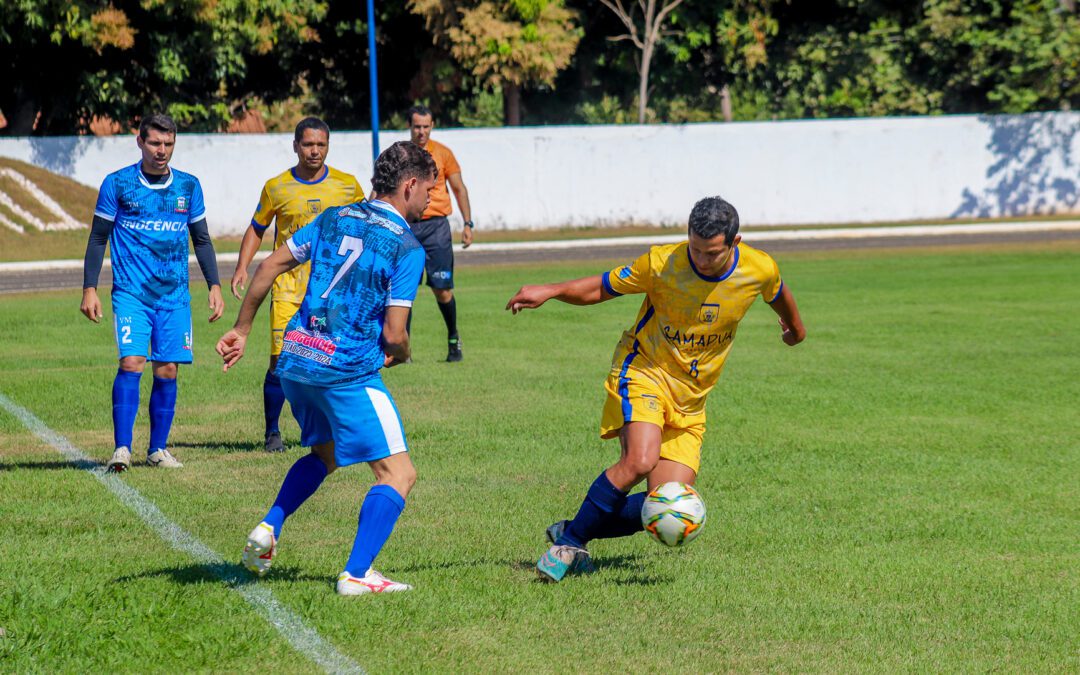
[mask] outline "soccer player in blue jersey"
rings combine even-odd
[[[226,371],[242,357],[255,315],[277,277],[310,260],[310,277],[299,309],[287,325],[276,371],[301,430],[301,444],[313,451],[292,465],[269,512],[249,535],[241,562],[260,577],[271,567],[284,521],[319,488],[326,476],[337,468],[360,462],[368,462],[377,479],[362,503],[355,543],[335,588],[341,596],[411,590],[411,586],[385,578],[371,567],[375,558],[388,539],[416,479],[399,414],[378,370],[402,363],[411,356],[406,324],[425,262],[425,253],[407,223],[418,220],[427,206],[438,170],[430,154],[415,144],[402,141],[391,146],[375,161],[371,200],[328,210],[298,231],[261,264],[252,279],[234,327],[216,345]]]
[[[119,366],[112,389],[114,438],[114,452],[107,464],[108,471],[123,472],[130,466],[133,429],[139,405],[141,375],[149,355],[153,363],[153,385],[149,403],[150,429],[147,464],[154,467],[182,468],[166,447],[177,400],[177,363],[192,363],[192,330],[188,267],[188,235],[209,288],[210,323],[221,317],[224,307],[214,250],[209,234],[201,185],[196,177],[169,167],[176,140],[176,125],[167,115],[155,114],[141,120],[137,141],[142,154],[142,161],[107,175],[100,188],[84,261],[84,284],[81,311],[90,321],[99,322],[104,313],[96,290],[107,242],[110,248],[113,274],[112,299],[115,335],[119,353]]]

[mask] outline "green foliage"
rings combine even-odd
[[[496,127],[503,126],[504,109],[502,88],[496,87],[492,89],[480,89],[472,96],[459,102],[454,112],[458,124],[463,127]]]

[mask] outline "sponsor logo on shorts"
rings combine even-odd
[[[645,404],[648,409],[654,412],[660,412],[660,405],[658,401],[655,396],[649,395],[642,395],[641,397]]]
[[[190,332],[184,332],[184,340],[183,349],[191,352],[192,346],[192,338]]]
[[[625,279],[631,276],[632,270],[630,266],[624,266],[618,271],[618,275],[620,279]]]
[[[437,271],[430,274],[431,278],[438,279],[448,280],[452,277],[452,273],[449,271]]]

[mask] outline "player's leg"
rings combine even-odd
[[[301,445],[313,449],[310,453],[297,460],[288,471],[275,500],[265,517],[249,535],[241,561],[247,569],[261,576],[268,571],[276,554],[276,545],[285,521],[309,498],[315,493],[329,474],[338,467],[334,459],[334,443],[331,426],[323,410],[319,388],[283,379],[284,390],[301,430]]]
[[[174,418],[177,398],[178,363],[190,364],[192,360],[192,329],[190,307],[186,306],[173,310],[160,310],[153,312],[151,338],[154,382],[149,404],[150,426],[150,440],[148,446],[148,465],[161,468],[181,468],[182,464],[168,451],[168,438]]]
[[[412,586],[387,579],[371,568],[374,561],[391,534],[416,479],[416,472],[410,459],[400,416],[392,398],[379,378],[375,378],[361,385],[332,390],[330,412],[337,442],[335,460],[342,466],[359,462],[368,462],[376,476],[376,484],[370,488],[361,505],[354,544],[344,569],[337,581],[337,592],[344,595],[352,595],[409,590]]]
[[[108,471],[121,472],[129,468],[134,424],[138,414],[140,394],[140,382],[150,345],[151,327],[150,310],[138,299],[114,288],[112,295],[115,335],[118,351],[118,367],[112,390],[114,441],[114,452],[106,466]]]
[[[269,452],[279,452],[285,450],[280,431],[280,417],[285,401],[285,395],[279,378],[276,374],[276,365],[283,345],[284,333],[289,321],[298,309],[300,305],[276,300],[271,303],[271,337],[269,367],[264,378],[263,389],[264,417],[265,424],[264,435],[264,449]]]
[[[440,218],[433,236],[432,244],[428,254],[429,269],[427,273],[428,283],[431,287],[441,314],[447,329],[448,349],[447,362],[458,362],[462,360],[461,342],[458,330],[456,300],[453,293],[454,283],[453,275],[454,261],[451,234],[448,219]]]
[[[628,536],[643,530],[641,512],[647,492],[659,485],[669,482],[680,482],[692,485],[695,481],[700,463],[700,452],[704,428],[702,424],[694,424],[685,428],[665,426],[661,435],[660,457],[656,465],[648,475],[647,490],[629,495],[618,513],[604,522],[601,528],[594,533],[594,538],[598,539]],[[683,423],[683,419],[676,423]]]
[[[621,456],[618,462],[599,475],[590,488],[578,513],[571,521],[556,544],[585,548],[589,542],[605,531],[607,521],[619,518],[627,500],[629,490],[646,478],[659,462],[662,433],[661,427],[651,422],[630,422],[623,426],[620,433]]]

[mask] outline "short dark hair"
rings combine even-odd
[[[414,115],[429,116],[433,117],[432,112],[426,105],[418,104],[409,108],[406,114],[407,121],[411,127]]]
[[[315,117],[306,117],[299,122],[295,128],[294,137],[294,141],[298,142],[302,140],[305,131],[309,129],[323,131],[329,139],[330,130],[327,124],[319,118]]]
[[[145,140],[148,136],[149,130],[152,129],[162,132],[176,135],[177,129],[175,122],[168,115],[160,113],[156,113],[145,117],[140,121],[139,128],[139,137]]]
[[[735,207],[718,196],[701,199],[695,204],[689,217],[689,231],[704,239],[711,239],[722,234],[727,245],[731,245],[739,230],[739,217]]]
[[[412,178],[437,178],[438,170],[435,162],[430,153],[410,141],[399,141],[390,146],[380,154],[374,165],[374,174],[371,181],[373,191],[379,194],[394,193],[401,183]]]

